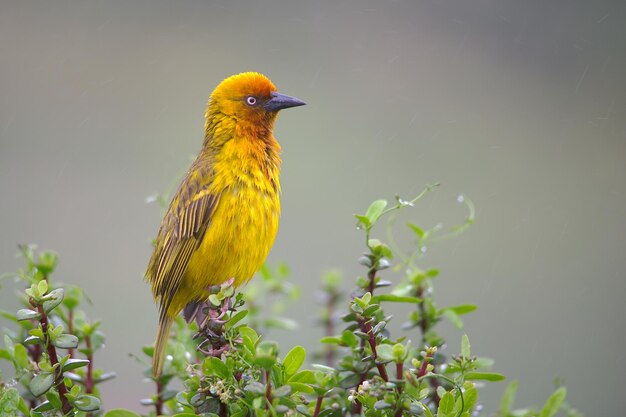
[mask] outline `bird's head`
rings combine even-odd
[[[226,116],[232,117],[240,121],[271,127],[279,110],[292,107],[304,105],[304,101],[279,93],[274,85],[265,75],[254,72],[246,72],[226,78],[218,85],[211,95],[207,115],[207,123],[212,115],[220,113]]]

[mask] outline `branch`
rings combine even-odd
[[[49,325],[48,319],[42,305],[31,300],[31,305],[36,307],[41,316],[39,321],[42,327],[44,338],[44,343],[46,347],[50,363],[53,367],[59,364],[58,358],[54,344],[51,341],[48,333]],[[55,380],[54,384],[57,389],[62,405],[62,410],[64,414],[68,414],[73,409],[66,396],[68,392],[64,382],[64,376],[60,365],[55,371]]]

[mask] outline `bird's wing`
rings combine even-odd
[[[155,297],[159,299],[161,314],[166,314],[174,296],[180,287],[188,262],[201,243],[205,232],[211,222],[211,217],[219,199],[219,195],[210,191],[211,179],[212,175],[204,169],[193,166],[181,184],[163,220],[156,240],[155,249],[149,264],[146,276],[151,283]]]

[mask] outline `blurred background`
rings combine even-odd
[[[622,0],[564,0],[284,1],[20,1],[0,0],[0,271],[13,271],[21,267],[16,244],[33,242],[58,251],[62,259],[55,279],[84,286],[94,303],[88,314],[101,319],[108,341],[95,366],[117,371],[118,378],[102,386],[106,406],[141,410],[138,400],[152,393],[152,384],[142,383],[141,366],[128,356],[153,341],[157,317],[149,289],[142,278],[161,217],[160,207],[146,204],[146,196],[173,189],[202,143],[204,109],[209,92],[226,76],[251,69],[267,74],[282,92],[304,99],[309,106],[281,112],[275,132],[283,146],[283,212],[281,228],[269,260],[289,263],[293,281],[304,288],[301,301],[288,314],[300,322],[301,332],[269,334],[286,350],[297,343],[315,349],[322,330],[311,326],[322,270],[342,268],[348,285],[363,271],[356,261],[364,247],[353,217],[376,198],[413,197],[428,183],[441,182],[441,187],[423,199],[404,219],[430,228],[440,221],[447,226],[462,222],[467,210],[455,201],[460,193],[472,199],[477,208],[477,224],[460,238],[430,247],[421,264],[443,271],[436,284],[439,305],[475,303],[480,309],[464,319],[474,353],[496,359],[495,369],[520,382],[517,405],[542,404],[560,377],[569,388],[569,401],[589,416],[620,415],[626,407],[626,397],[616,394],[626,368],[623,352],[626,285],[626,78],[626,6]],[[487,410],[495,410],[506,383],[490,384],[481,395]],[[16,310],[13,285],[4,281],[0,301],[3,309]],[[458,352],[461,332],[446,324],[442,331],[450,339],[449,353]]]

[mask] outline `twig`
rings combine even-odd
[[[50,340],[48,332],[49,326],[48,318],[42,305],[31,300],[31,305],[36,307],[41,316],[39,320],[42,327],[42,331],[44,336],[44,343],[46,347],[50,363],[53,367],[59,363],[58,358],[54,344]],[[58,391],[62,406],[62,410],[65,415],[73,409],[66,396],[68,392],[64,382],[63,370],[59,367],[55,370],[55,380],[54,384]]]
[[[372,356],[381,377],[385,382],[388,382],[388,375],[385,367],[383,363],[378,362],[378,358],[376,350],[376,341],[372,326],[369,320],[365,321],[360,319],[359,324],[363,332],[368,334],[368,342],[372,351]]]
[[[272,398],[272,391],[271,380],[270,371],[266,369],[265,373],[266,381],[266,392],[267,406],[268,410],[271,406]]]
[[[156,415],[158,416],[163,414],[163,408],[164,404],[163,397],[163,385],[160,379],[160,378],[156,380],[156,384],[157,396],[155,406],[156,411]]]
[[[321,408],[324,396],[320,395],[317,398],[315,409],[313,415],[313,417],[317,417],[321,410]]]
[[[93,372],[93,353],[91,350],[91,342],[90,335],[85,335],[85,340],[87,351],[88,351],[87,358],[89,362],[87,366],[87,372],[85,384],[85,392],[88,394],[92,394],[94,389]]]

